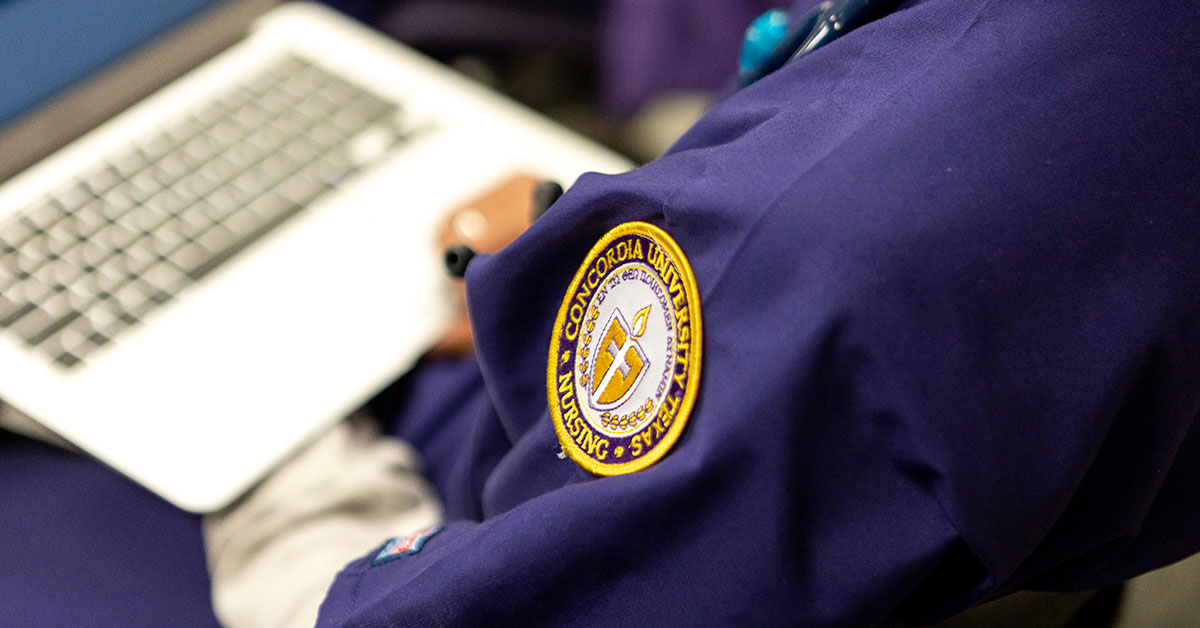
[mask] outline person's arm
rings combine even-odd
[[[1012,589],[1082,589],[1114,583],[1200,549],[1194,484],[1200,476],[1200,274],[1197,108],[1195,17],[1166,5],[1133,13],[1113,7],[928,0],[867,26],[742,91],[705,118],[667,156],[627,176],[583,178],[518,240],[497,255],[477,257],[467,270],[467,290],[484,386],[495,410],[477,413],[475,431],[505,453],[480,463],[457,490],[476,499],[480,516],[454,520],[415,552],[387,561],[373,552],[344,568],[327,595],[318,625],[765,625],[866,626],[938,619]],[[669,233],[689,259],[700,293],[704,343],[698,398],[679,440],[656,464],[631,473],[599,478],[565,455],[547,406],[547,359],[556,316],[589,250],[616,226],[646,220]]]

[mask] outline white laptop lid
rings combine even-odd
[[[172,85],[0,186],[0,225],[64,183],[64,177],[198,105],[209,91],[284,55],[307,60],[402,104],[406,123],[422,130],[338,191],[328,195],[258,241],[89,358],[83,368],[62,369],[0,329],[0,398],[91,454],[183,508],[206,512],[225,506],[305,442],[349,412],[407,369],[441,331],[451,312],[434,235],[447,210],[517,172],[569,182],[585,170],[623,171],[627,161],[468,81],[454,73],[319,6],[299,3],[281,6],[257,22],[250,36]]]

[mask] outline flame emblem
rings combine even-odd
[[[615,308],[597,348],[596,357],[590,377],[590,400],[593,407],[603,410],[614,408],[626,401],[647,371],[648,358],[637,340],[645,333],[652,306],[648,305],[635,313],[632,325],[628,324],[619,308]]]

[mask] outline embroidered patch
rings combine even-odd
[[[662,230],[645,222],[623,223],[604,235],[588,254],[568,288],[554,326],[547,369],[547,391],[554,427],[564,451],[581,466],[598,475],[615,475],[642,470],[664,457],[684,429],[698,391],[701,357],[701,321],[697,287],[688,261],[674,240]]]
[[[438,525],[425,528],[410,536],[402,538],[394,538],[387,541],[371,562],[371,566],[377,566],[393,560],[419,552],[428,540],[442,531],[442,526]]]

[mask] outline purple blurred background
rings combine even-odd
[[[655,100],[667,94],[713,94],[729,85],[735,71],[737,55],[745,28],[762,11],[783,4],[764,0],[359,0],[325,0],[330,5],[456,67],[531,106],[622,151],[629,134],[626,124]]]

